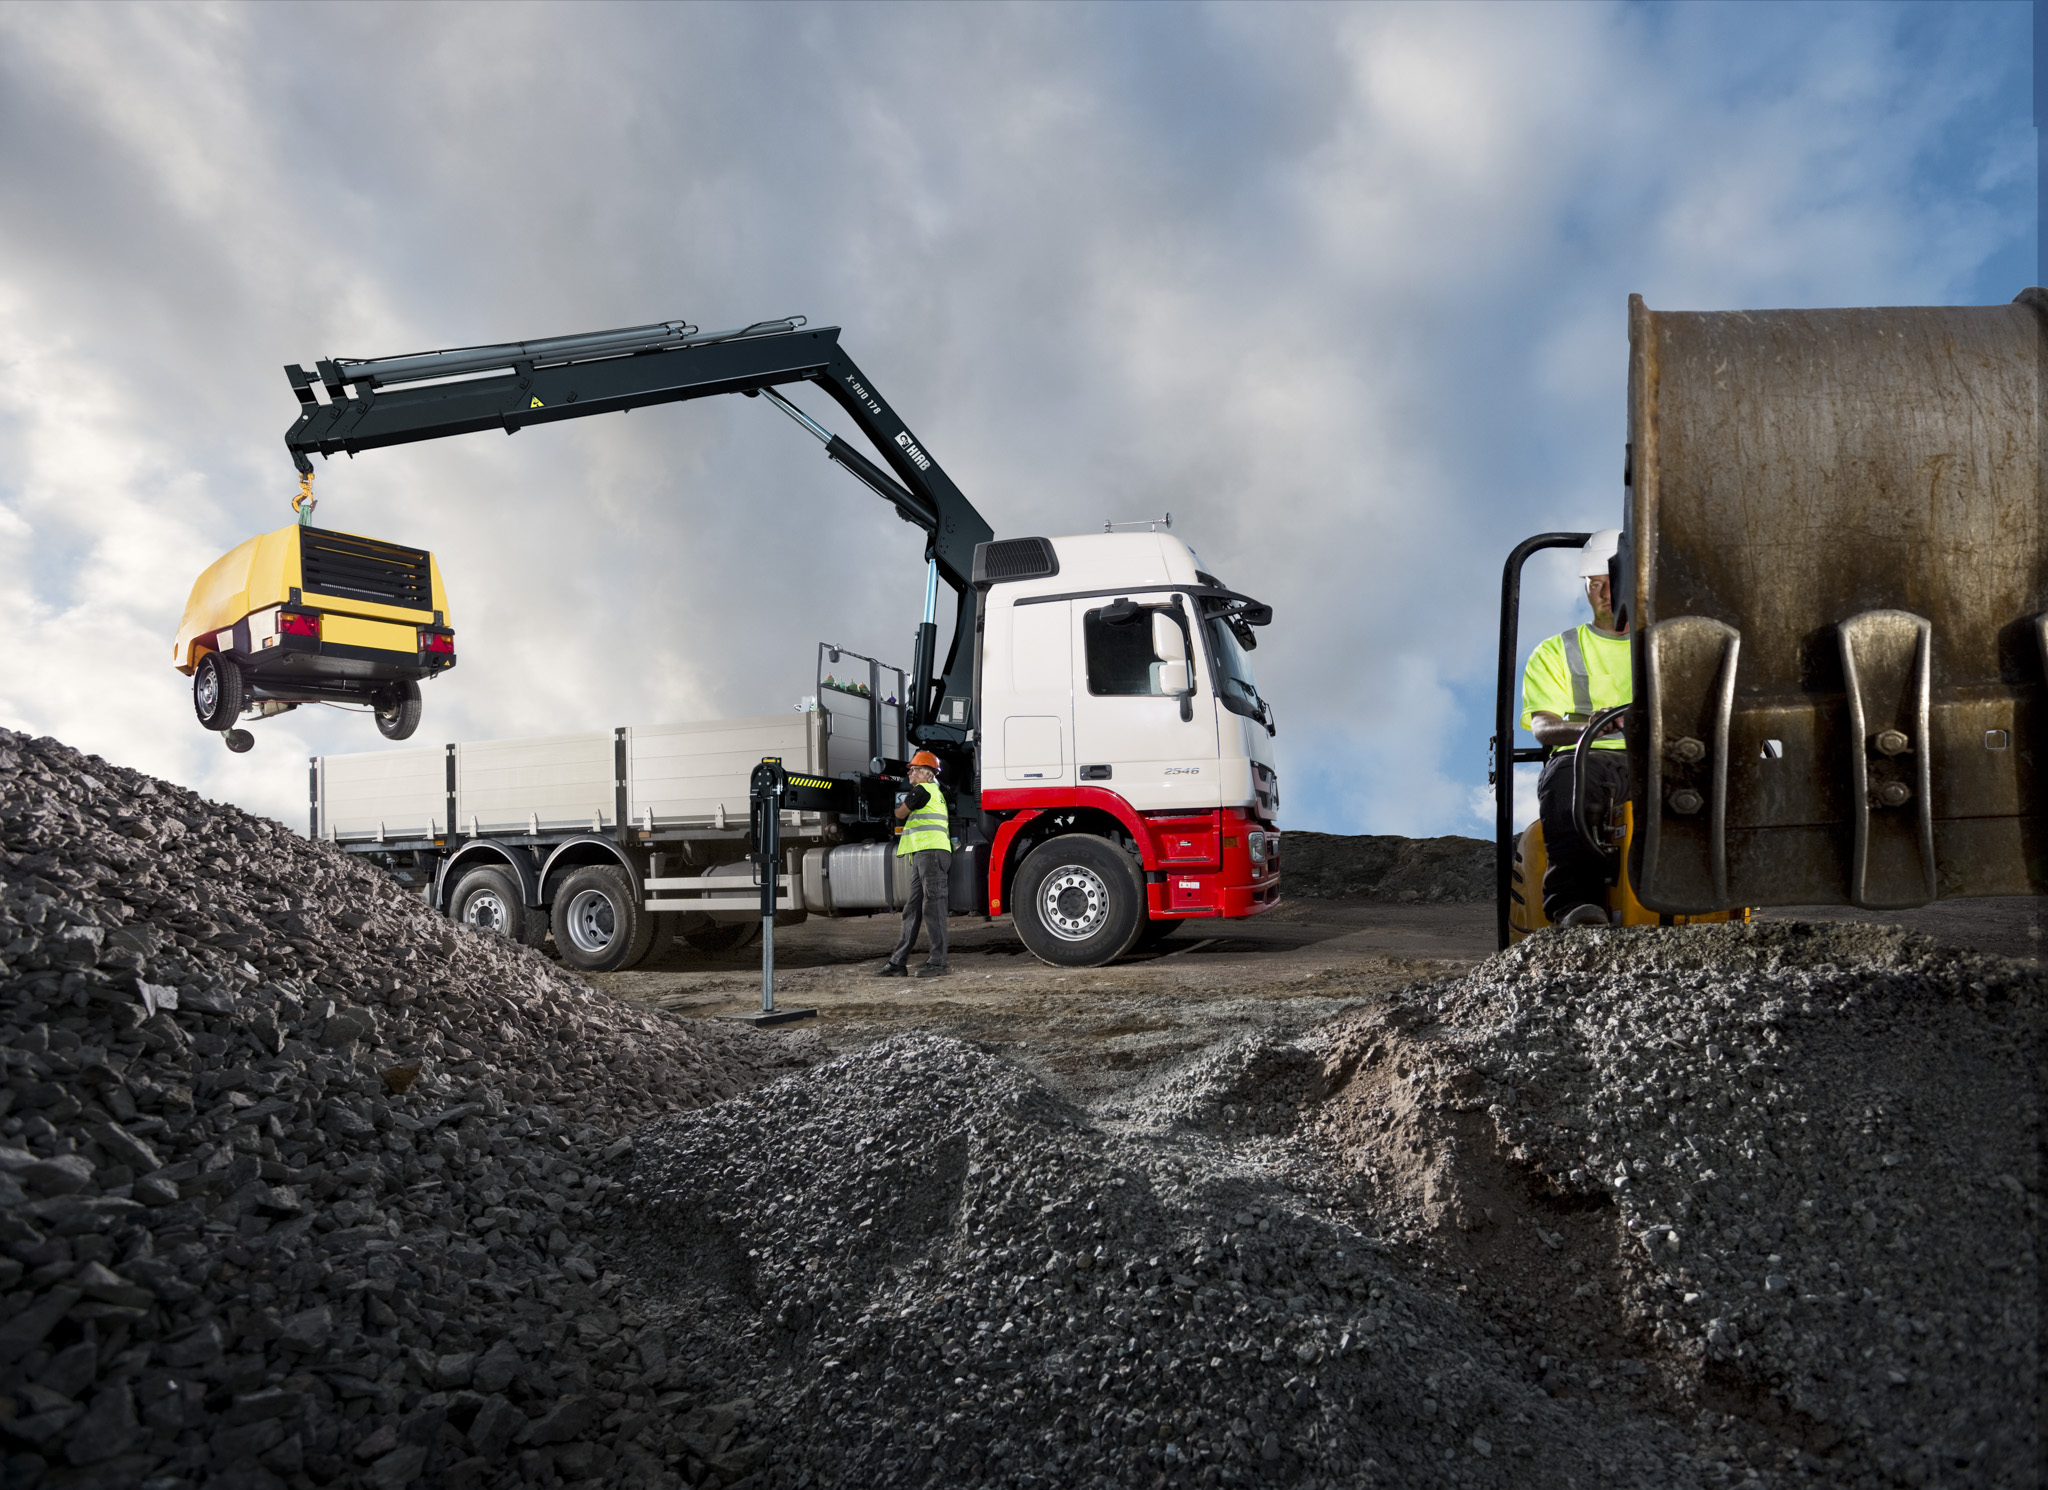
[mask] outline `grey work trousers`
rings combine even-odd
[[[902,913],[902,929],[899,941],[889,960],[898,967],[905,966],[912,951],[921,923],[926,927],[929,940],[928,965],[944,968],[947,961],[947,928],[951,851],[934,849],[915,852],[911,856],[911,884]]]

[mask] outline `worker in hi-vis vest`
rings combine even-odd
[[[879,976],[907,976],[907,965],[921,922],[927,930],[929,942],[928,960],[917,970],[916,977],[944,976],[947,972],[947,927],[952,842],[947,804],[938,783],[938,758],[926,749],[913,755],[909,769],[910,789],[893,811],[902,824],[896,855],[911,860],[911,883],[902,913],[902,928],[899,941]]]
[[[1632,701],[1630,644],[1614,613],[1608,564],[1618,550],[1619,529],[1596,531],[1582,547],[1579,570],[1594,619],[1540,643],[1525,668],[1521,723],[1549,753],[1541,769],[1537,795],[1547,864],[1541,888],[1544,915],[1554,925],[1607,924],[1605,866],[1600,855],[1581,839],[1573,818],[1572,752],[1593,713]],[[1585,778],[1587,822],[1597,823],[1613,801],[1627,798],[1631,787],[1629,764],[1617,717],[1592,745]]]

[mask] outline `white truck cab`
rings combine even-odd
[[[1028,947],[1049,960],[1090,966],[1169,933],[1182,920],[1257,914],[1278,901],[1278,787],[1272,752],[1274,716],[1257,691],[1249,653],[1271,609],[1225,588],[1180,538],[1152,531],[993,541],[977,550],[975,580],[981,598],[977,746],[980,810],[995,822],[989,853],[989,910],[1010,910]],[[1134,883],[1104,870],[1086,840],[1109,841],[1138,871]]]

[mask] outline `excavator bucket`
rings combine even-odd
[[[1657,312],[1631,297],[1630,427],[1624,540],[1616,563],[1619,597],[1637,634],[1631,750],[1636,782],[1632,877],[1644,906],[1679,915],[1746,906],[1835,903],[1894,910],[1944,897],[2048,894],[2048,491],[2042,471],[2048,292],[2030,288],[2009,306],[1704,313]]]

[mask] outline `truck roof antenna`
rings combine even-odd
[[[1122,529],[1143,529],[1147,531],[1171,530],[1172,522],[1170,510],[1161,519],[1147,519],[1124,521],[1105,522],[1103,532],[1110,533]]]

